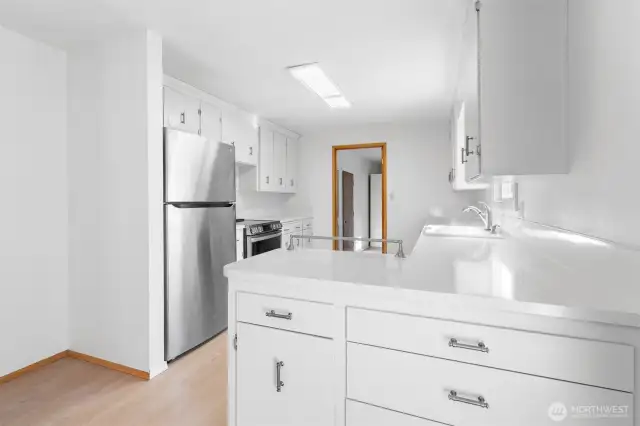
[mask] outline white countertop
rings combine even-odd
[[[231,278],[254,274],[365,285],[369,288],[401,291],[434,298],[434,303],[455,296],[457,301],[475,308],[491,309],[619,325],[640,327],[640,256],[634,252],[607,252],[607,255],[585,256],[583,261],[569,265],[559,260],[561,256],[543,256],[517,239],[491,240],[464,238],[429,237],[421,235],[412,254],[405,260],[388,255],[320,250],[275,251],[225,266],[225,275]],[[577,245],[570,255],[574,260],[581,249]]]

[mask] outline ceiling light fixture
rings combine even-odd
[[[342,94],[335,84],[327,76],[317,63],[308,64],[290,67],[288,69],[294,78],[295,78],[320,97],[332,108],[350,108],[351,104]]]

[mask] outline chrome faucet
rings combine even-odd
[[[477,214],[480,218],[485,226],[484,229],[489,232],[495,232],[495,228],[493,227],[493,223],[492,213],[491,209],[487,203],[481,201],[477,204],[479,204],[484,208],[484,212],[477,207],[473,206],[470,206],[464,209],[463,208],[463,212],[473,212]]]

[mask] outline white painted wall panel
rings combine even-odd
[[[0,325],[0,377],[66,349],[69,343],[68,310],[67,192],[66,146],[67,142],[66,81],[66,56],[63,52],[0,27],[0,146],[0,191],[4,206],[0,210]]]

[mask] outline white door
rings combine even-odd
[[[298,151],[298,140],[291,138],[287,138],[286,151],[286,179],[285,186],[286,192],[289,192],[293,193],[297,192],[297,173]]]
[[[237,323],[238,347],[236,355],[236,376],[237,426],[334,426],[333,368],[333,340],[242,323]]]
[[[369,211],[370,213],[370,238],[382,239],[382,174],[372,174],[370,177],[370,207]],[[382,243],[371,242],[371,247],[382,247]]]
[[[199,133],[200,129],[200,103],[199,99],[193,98],[178,92],[168,87],[164,87],[164,126],[193,133]]]
[[[285,136],[274,131],[274,145],[273,158],[275,182],[275,189],[279,192],[285,192],[286,188],[287,169],[287,140]]]
[[[275,182],[274,173],[274,134],[271,130],[261,127],[260,130],[260,146],[258,170],[258,191],[272,191],[277,190],[277,186]]]
[[[209,140],[218,142],[222,140],[221,125],[221,113],[220,109],[206,102],[201,102],[201,135]]]

